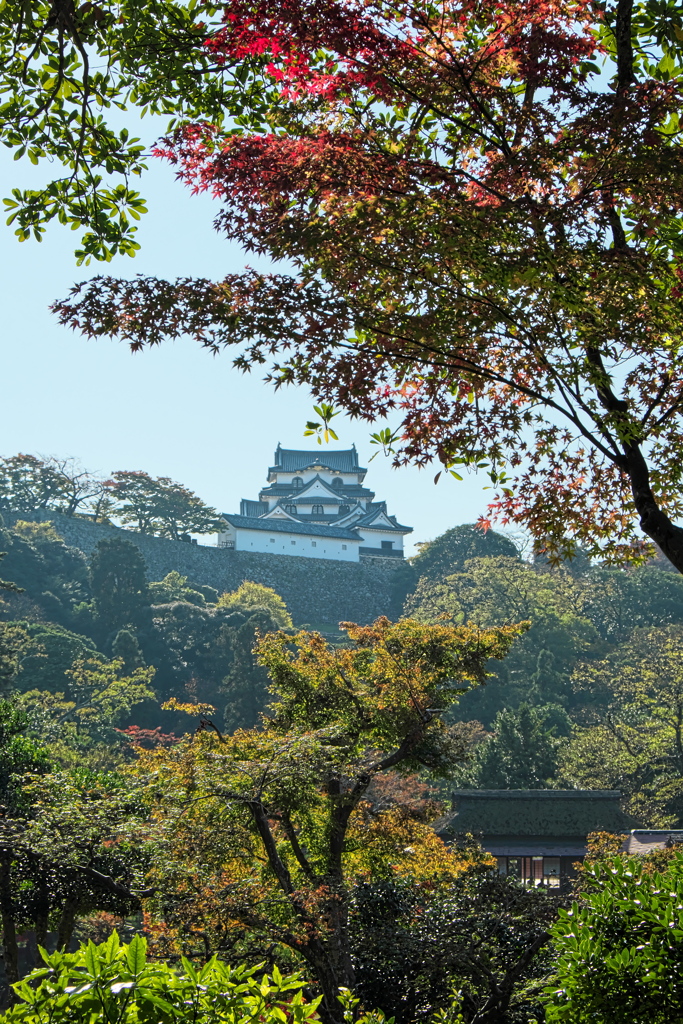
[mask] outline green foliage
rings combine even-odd
[[[136,117],[147,112],[170,117],[169,127],[186,118],[200,117],[221,123],[225,117],[234,118],[237,124],[258,124],[261,87],[247,83],[239,66],[219,66],[203,42],[219,22],[221,6],[214,3],[172,0],[125,1],[114,8],[100,4],[58,7],[48,1],[26,4],[20,0],[10,0],[0,7],[0,90],[4,98],[1,141],[19,159],[25,157],[33,164],[48,163],[59,169],[56,177],[37,189],[15,188],[4,202],[19,239],[41,238],[51,220],[83,231],[76,253],[79,263],[110,259],[118,252],[132,257],[140,246],[135,240],[135,223],[146,210],[144,199],[132,186],[132,181],[146,170],[146,156],[139,140],[131,134],[130,125],[120,126],[119,110],[136,109]]]
[[[558,921],[551,929],[553,941],[559,957],[552,986],[548,991],[546,1018],[549,1024],[587,1024],[598,1021],[603,1024],[668,1024],[681,1019],[681,975],[683,971],[683,854],[675,853],[661,873],[655,873],[637,858],[617,858],[599,861],[585,868],[582,875],[583,895],[569,910],[561,910]]]
[[[223,608],[242,609],[252,608],[265,609],[269,612],[273,621],[279,629],[293,629],[293,621],[284,601],[272,588],[246,580],[234,591],[222,594],[219,599],[218,606]]]
[[[320,418],[321,422],[315,421],[307,421],[303,436],[316,436],[318,445],[322,445],[323,441],[327,444],[332,440],[338,440],[338,436],[332,428],[330,424],[332,419],[339,414],[331,405],[323,402],[318,406],[314,406],[314,411]]]
[[[35,456],[19,454],[12,457],[0,459],[0,509],[17,512],[27,512],[58,507],[64,485],[61,476],[51,464]]]
[[[157,667],[156,685],[162,702],[176,696],[216,707],[216,723],[223,730],[251,727],[257,723],[268,702],[266,671],[256,664],[253,649],[257,636],[280,628],[291,620],[281,599],[269,588],[247,583],[232,595],[224,595],[214,607],[181,600],[153,607],[152,629],[140,637],[147,661]],[[162,720],[149,718],[148,724],[185,731],[187,724],[182,718],[171,719],[166,711]],[[243,598],[235,601],[237,593]]]
[[[495,666],[495,677],[486,688],[468,695],[460,707],[460,713],[468,719],[477,718],[489,727],[498,711],[530,699],[539,703],[559,703],[570,708],[575,701],[570,682],[571,673],[580,658],[590,651],[599,637],[589,619],[581,613],[578,584],[574,576],[565,570],[550,570],[507,557],[470,559],[462,571],[435,582],[423,579],[405,604],[406,612],[423,621],[434,622],[441,617],[454,622],[477,622],[487,626],[528,619],[530,629],[502,665]]]
[[[236,606],[222,631],[230,650],[230,664],[222,683],[224,711],[223,719],[225,728],[231,731],[237,728],[252,728],[258,724],[262,715],[266,714],[269,701],[267,672],[256,663],[255,646],[258,637],[283,627],[282,623],[290,618],[283,601],[273,591],[273,601],[267,606],[252,605]]]
[[[27,639],[22,646],[14,684],[18,691],[35,690],[44,690],[52,692],[63,690],[68,686],[67,673],[77,659],[98,657],[94,642],[89,638],[73,632],[52,623],[32,622],[19,622],[0,625],[0,632],[17,627],[24,631]]]
[[[447,577],[464,570],[466,561],[476,558],[488,558],[505,557],[519,560],[519,553],[513,542],[493,530],[484,531],[475,525],[462,525],[451,529],[430,542],[420,545],[418,554],[410,560],[419,578],[425,578],[431,582],[442,581]]]
[[[488,1020],[501,1024],[529,1024],[534,1018],[542,1019],[541,992],[554,958],[547,934],[561,900],[550,891],[527,889],[479,864],[456,879],[431,890],[399,880],[360,884],[352,894],[350,924],[357,993],[365,1005],[377,1006],[403,1024],[428,1018],[435,1008],[449,1008],[455,992],[461,1022]]]
[[[43,746],[25,735],[28,724],[28,716],[15,699],[0,699],[0,804],[4,805],[6,813],[12,814],[22,806],[21,791],[21,778],[30,773],[47,773],[52,765],[49,753]]]
[[[133,673],[134,670],[145,666],[145,660],[135,634],[129,629],[123,628],[117,633],[112,644],[112,652],[113,658],[121,661],[124,672],[129,675]]]
[[[121,659],[115,659],[110,662],[90,658],[76,661],[66,674],[68,684],[66,692],[51,692],[29,691],[23,696],[23,704],[39,720],[46,733],[58,734],[65,723],[70,723],[78,731],[82,728],[92,733],[106,734],[111,728],[129,715],[133,707],[142,702],[154,698],[155,694],[151,687],[155,672],[153,667],[135,667],[129,676],[125,674],[124,663]]]
[[[594,567],[581,578],[576,593],[581,611],[590,621],[603,641],[610,645],[616,645],[627,639],[636,628],[658,627],[683,623],[683,577],[678,573],[646,566],[632,569],[615,569]]]
[[[533,707],[523,702],[516,710],[504,710],[498,713],[493,724],[493,733],[476,746],[470,763],[456,773],[454,780],[458,786],[482,789],[542,789],[550,785],[557,771],[558,751],[562,741],[558,738],[570,732],[570,721],[563,708],[556,706]]]
[[[214,958],[197,968],[184,958],[174,967],[147,958],[147,946],[144,937],[135,936],[129,944],[122,946],[115,931],[105,943],[97,947],[91,942],[71,954],[44,954],[45,965],[15,987],[21,1001],[2,1018],[4,1024],[39,1024],[47,1020],[55,1024],[66,1022],[87,1024],[98,1019],[113,1024],[168,1024],[191,1021],[218,1024],[248,1024],[256,1020],[264,1024],[299,1024],[318,1019],[316,1011],[319,1000],[308,1000],[303,995],[304,982],[298,975],[282,976],[276,968],[270,976],[261,974],[258,968],[230,968]]]
[[[223,528],[224,522],[218,515],[215,509],[209,507],[192,491],[167,477],[153,478],[143,471],[117,471],[103,486],[114,503],[113,514],[125,525],[131,525],[140,532],[152,534],[176,540],[188,540],[190,534],[216,533]]]
[[[683,626],[669,626],[653,630],[635,630],[629,640],[613,649],[605,659],[588,662],[577,667],[573,678],[576,688],[591,695],[592,724],[586,730],[576,730],[569,746],[561,755],[561,774],[572,786],[618,784],[626,796],[628,809],[643,823],[664,827],[677,824],[683,815]]]
[[[206,601],[204,594],[188,584],[187,578],[172,570],[161,582],[153,582],[149,584],[148,590],[152,604],[165,604],[177,601],[184,601],[201,606],[205,605]]]
[[[11,624],[0,624],[0,694],[12,690],[21,661],[21,653],[30,639],[27,633],[19,625]]]
[[[80,466],[75,459],[53,457],[46,459],[22,453],[12,457],[0,459],[0,508],[15,512],[26,513],[50,509],[72,516],[84,507],[95,508],[102,493],[102,483],[92,474]]]
[[[105,634],[116,632],[125,625],[140,622],[149,606],[150,601],[147,584],[145,563],[138,547],[122,538],[99,541],[90,559],[90,582],[96,616]]]
[[[380,620],[368,627],[345,624],[349,643],[331,648],[320,635],[302,631],[293,637],[283,632],[266,634],[257,644],[258,660],[271,675],[271,713],[258,728],[221,737],[206,719],[197,733],[167,751],[142,752],[137,770],[148,788],[164,839],[154,873],[163,889],[166,917],[188,942],[198,919],[216,946],[230,946],[232,932],[247,928],[267,942],[286,947],[308,962],[324,995],[326,1015],[337,1020],[336,991],[351,982],[347,922],[349,885],[359,877],[395,877],[398,873],[433,883],[462,871],[467,857],[448,851],[427,824],[394,808],[375,816],[364,799],[372,781],[394,769],[407,773],[419,768],[436,775],[448,774],[463,752],[443,722],[443,715],[467,688],[483,682],[489,657],[504,655],[524,627],[483,629]]]
[[[72,623],[72,610],[75,603],[82,601],[89,596],[87,563],[81,550],[66,545],[49,523],[25,523],[20,521],[13,529],[0,526],[0,548],[6,552],[3,562],[3,571],[24,592],[9,596],[5,602],[13,618],[45,618],[69,627]]]
[[[576,718],[606,708],[604,696],[594,687],[576,687],[571,676],[583,662],[589,663],[622,646],[637,627],[683,623],[683,579],[676,574],[653,568],[617,570],[589,566],[584,573],[563,566],[554,568],[540,562],[528,563],[505,557],[470,559],[463,570],[435,580],[423,578],[405,603],[405,612],[423,621],[436,622],[441,615],[454,622],[475,621],[487,625],[527,619],[532,623],[528,632],[496,672],[496,677],[485,689],[468,695],[459,708],[466,718],[478,718],[490,728],[497,713],[505,707],[515,707],[524,700],[536,704],[559,703]]]
[[[36,959],[40,962],[39,947],[47,945],[48,933],[54,931],[58,950],[68,949],[77,916],[102,911],[126,917],[139,911],[144,890],[130,888],[144,876],[147,866],[143,847],[125,837],[134,835],[142,810],[122,778],[112,773],[98,773],[82,768],[24,777],[18,790],[22,801],[15,803],[14,814],[0,819],[0,907],[2,915],[5,981],[14,982],[19,978],[19,935],[30,928],[34,933]]]

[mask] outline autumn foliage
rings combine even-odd
[[[270,672],[273,703],[262,727],[224,737],[207,727],[168,749],[141,751],[138,768],[156,824],[151,837],[158,854],[153,874],[159,886],[158,906],[148,922],[158,949],[249,957],[253,945],[259,960],[277,948],[288,950],[295,964],[304,962],[324,995],[322,1010],[327,1021],[341,1018],[336,996],[339,986],[354,987],[354,971],[349,944],[349,900],[354,884],[401,878],[428,889],[454,881],[468,866],[487,857],[450,849],[434,834],[424,808],[392,802],[384,808],[373,806],[371,786],[376,779],[375,796],[392,772],[447,775],[464,756],[462,742],[443,722],[444,712],[469,688],[485,681],[488,658],[502,658],[524,626],[481,629],[379,619],[371,626],[346,625],[348,645],[330,648],[317,633],[267,634],[257,645],[258,659]]]
[[[681,51],[668,6],[564,0],[447,3],[343,0],[235,0],[226,7],[224,26],[205,43],[216,59],[277,91],[259,133],[243,134],[200,119],[180,129],[157,148],[192,189],[211,192],[223,205],[215,226],[250,252],[289,262],[293,273],[231,275],[222,282],[97,279],[57,306],[63,321],[92,335],[116,334],[138,347],[187,333],[213,349],[235,345],[238,368],[269,363],[272,381],[307,383],[315,395],[367,420],[399,415],[392,446],[397,461],[438,462],[456,476],[470,468],[486,469],[498,491],[490,512],[504,522],[522,523],[552,554],[571,551],[577,541],[617,559],[644,553],[637,525],[683,570],[683,534],[673,522],[683,513],[680,484],[682,287],[680,220],[683,194],[679,141]]]

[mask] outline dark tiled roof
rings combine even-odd
[[[558,856],[578,858],[586,857],[587,851],[587,842],[573,837],[554,839],[546,837],[526,837],[519,839],[486,839],[486,851],[495,856]]]
[[[240,514],[246,516],[253,517],[257,517],[261,516],[268,511],[268,503],[264,502],[255,501],[247,499],[242,499],[240,505]]]
[[[373,522],[382,510],[386,516],[386,510],[385,509],[371,512],[354,521],[354,526],[359,527],[363,527],[367,529],[373,529]],[[387,518],[391,524],[390,528],[384,524],[378,525],[375,529],[386,531],[394,528],[398,532],[406,533],[413,532],[413,528],[400,525],[394,516],[387,516]]]
[[[322,448],[318,450],[296,450],[284,449],[278,446],[274,458],[275,465],[270,469],[271,472],[276,471],[294,472],[316,464],[341,472],[367,472],[358,465],[358,457],[355,445],[351,450],[331,451]]]
[[[337,494],[349,500],[366,499],[370,500],[375,497],[375,492],[356,484],[346,484],[338,488],[329,488]],[[260,494],[264,497],[273,497],[292,496],[294,499],[300,493],[306,489],[305,487],[293,490],[291,484],[279,483],[275,483],[264,487],[260,490]]]
[[[337,495],[323,494],[312,495],[292,496],[292,503],[297,504],[348,504],[348,501],[344,501],[344,498]]]
[[[223,513],[222,517],[235,527],[245,529],[324,537],[332,539],[359,541],[359,537],[355,530],[340,527],[328,526],[323,523],[303,523],[298,521],[255,518],[239,515]]]
[[[606,831],[619,834],[633,828],[635,822],[620,809],[620,791],[586,790],[459,790],[453,793],[455,812],[440,821],[438,832],[444,837],[461,833],[482,833],[486,836],[534,836],[538,837],[585,836],[594,831]]]
[[[635,829],[630,832],[621,848],[625,852],[629,854],[647,854],[657,849],[663,849],[683,843],[683,830],[657,830]]]

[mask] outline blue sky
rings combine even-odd
[[[285,447],[307,447],[303,427],[312,414],[312,402],[306,390],[291,388],[277,393],[262,381],[263,372],[243,376],[232,369],[229,355],[213,357],[188,340],[134,355],[118,342],[90,342],[58,325],[48,309],[50,302],[66,295],[71,284],[97,274],[220,277],[243,268],[248,261],[239,248],[224,241],[211,227],[218,206],[207,196],[194,197],[175,180],[172,169],[154,159],[140,186],[151,210],[142,220],[138,236],[143,251],[133,260],[123,256],[111,264],[77,268],[73,254],[77,235],[55,224],[42,243],[18,243],[11,228],[0,222],[0,251],[2,255],[2,322],[0,326],[0,456],[23,452],[76,457],[89,469],[108,473],[121,469],[142,469],[154,475],[170,476],[196,491],[205,501],[223,511],[237,511],[240,497],[256,497],[278,441]],[[491,494],[484,476],[457,482],[450,478],[433,485],[436,468],[420,470],[414,467],[395,469],[380,453],[370,465],[366,482],[402,522],[415,528],[407,544],[428,540],[456,524],[473,521],[484,511]],[[14,161],[5,149],[0,155],[0,195],[7,196],[12,187],[31,185],[47,171]],[[368,441],[372,427],[340,417],[335,421],[342,448],[355,442],[364,465],[376,449]]]

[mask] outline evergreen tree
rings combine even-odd
[[[145,667],[145,660],[135,633],[131,628],[122,628],[117,633],[112,644],[112,655],[114,659],[120,659],[123,664],[123,670],[126,675],[131,675],[135,669]]]
[[[442,581],[449,575],[463,571],[466,563],[469,559],[503,557],[519,559],[519,552],[511,540],[492,530],[485,532],[474,524],[463,524],[449,530],[432,541],[419,546],[419,553],[412,560],[412,565],[418,578],[425,577],[431,581]]]
[[[146,578],[145,562],[137,547],[124,539],[117,538],[99,542],[91,558],[90,569],[90,579],[96,616],[106,633],[112,633],[127,625],[139,622],[150,603]]]
[[[463,770],[458,783],[469,788],[492,789],[544,789],[557,771],[557,751],[561,741],[557,736],[558,732],[569,733],[570,721],[562,708],[553,705],[537,708],[523,702],[516,710],[503,710],[496,716],[493,733],[476,748],[471,763]]]
[[[21,793],[21,777],[28,773],[45,773],[51,770],[51,759],[47,750],[25,735],[28,724],[28,716],[18,707],[16,699],[0,699],[0,801],[6,812],[11,814],[18,810],[22,804]]]

